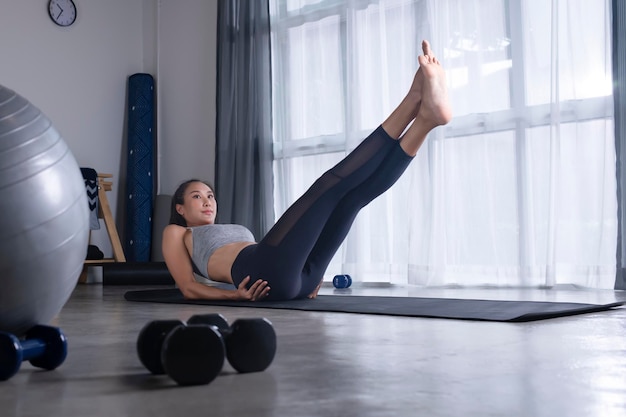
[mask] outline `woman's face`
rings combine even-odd
[[[184,204],[176,204],[176,211],[185,219],[187,226],[192,227],[210,224],[214,224],[217,212],[217,204],[212,188],[201,182],[192,182],[187,187],[183,195]]]

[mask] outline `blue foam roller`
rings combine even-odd
[[[128,261],[145,262],[150,261],[152,237],[153,186],[154,182],[153,172],[155,140],[154,129],[154,78],[149,74],[138,73],[130,76],[128,82],[128,148],[126,196],[126,221],[125,254]]]

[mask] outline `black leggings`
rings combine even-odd
[[[375,198],[390,188],[402,174],[413,158],[406,154],[400,146],[399,141],[392,138],[380,126],[355,149],[335,166],[326,172],[294,203],[287,210],[259,243],[245,247],[236,258],[231,271],[234,285],[238,286],[247,275],[251,276],[250,285],[258,279],[266,280],[271,288],[267,300],[286,300],[307,297],[319,285],[330,262],[348,233],[358,212]]]

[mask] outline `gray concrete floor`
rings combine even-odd
[[[16,376],[0,384],[0,416],[185,416],[344,416],[601,416],[626,416],[626,307],[605,312],[519,324],[276,310],[139,303],[124,301],[122,293],[135,287],[115,287],[92,284],[79,285],[53,324],[60,326],[68,337],[69,351],[65,364],[53,371],[40,371],[26,362]],[[135,345],[138,332],[149,320],[169,318],[187,319],[195,313],[220,312],[230,319],[264,316],[272,321],[278,335],[278,352],[272,365],[264,373],[238,374],[227,364],[220,376],[209,385],[180,387],[166,377],[149,375],[137,358]],[[626,294],[610,291],[586,291],[573,289],[545,290],[353,288],[352,295],[379,295],[565,301],[602,303],[626,299]],[[330,294],[338,290],[324,287],[321,293]]]

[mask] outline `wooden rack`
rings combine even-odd
[[[118,262],[126,262],[126,260],[109,203],[106,192],[112,190],[112,182],[110,179],[114,176],[111,174],[99,174],[97,175],[98,181],[98,218],[103,218],[112,247],[113,257],[96,260],[85,260],[81,274],[79,278],[79,283],[85,283],[87,279],[88,266],[100,266],[107,263]]]

